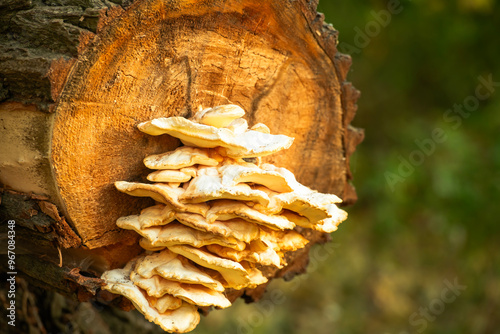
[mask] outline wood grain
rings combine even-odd
[[[167,136],[150,137],[139,132],[135,127],[139,122],[158,117],[189,116],[198,108],[230,103],[238,104],[245,109],[250,123],[264,122],[274,132],[296,137],[293,147],[265,159],[269,162],[289,168],[296,174],[299,181],[320,191],[334,193],[342,197],[347,177],[345,158],[341,79],[335,66],[335,55],[324,48],[325,40],[321,34],[329,34],[329,45],[335,42],[336,32],[322,28],[324,23],[309,21],[313,16],[302,1],[170,1],[148,0],[137,2],[126,11],[119,13],[104,26],[79,57],[57,103],[52,146],[52,157],[65,212],[87,247],[92,248],[117,243],[118,232],[114,223],[118,217],[135,212],[148,204],[146,200],[138,200],[119,193],[113,188],[113,182],[118,180],[143,181],[146,171],[141,162],[145,155],[172,150],[178,143]]]
[[[0,7],[1,32],[5,32],[0,38],[0,101],[11,101],[0,105],[0,109],[10,113],[14,102],[41,121],[21,124],[16,131],[27,134],[22,140],[38,150],[44,159],[44,173],[38,172],[22,185],[27,189],[17,189],[12,177],[1,178],[5,188],[13,188],[26,194],[14,195],[1,189],[0,221],[15,219],[24,230],[22,240],[28,258],[38,263],[20,262],[18,269],[32,282],[47,289],[80,296],[87,288],[68,286],[66,274],[91,259],[95,264],[86,269],[97,278],[103,270],[121,266],[140,251],[135,232],[117,229],[115,222],[118,217],[135,213],[154,202],[120,193],[112,186],[116,180],[146,181],[147,170],[141,162],[145,156],[174,149],[180,142],[168,136],[152,137],[137,131],[136,124],[156,117],[189,116],[198,108],[233,103],[245,108],[250,125],[261,122],[269,126],[272,132],[295,137],[295,142],[289,150],[267,157],[266,161],[292,170],[301,183],[320,191],[337,194],[349,205],[357,199],[350,181],[349,157],[363,137],[363,131],[350,125],[356,111],[359,93],[346,79],[352,59],[336,51],[337,33],[316,10],[315,0],[203,0],[139,0],[130,5],[95,2],[85,10],[75,5],[78,0],[66,0],[67,5],[53,6],[23,1],[9,7]],[[306,270],[309,247],[287,255],[288,266],[279,271],[267,269],[266,276],[290,278]],[[266,287],[251,291],[232,291],[229,298],[234,299],[242,295],[249,300],[259,299]],[[311,245],[327,241],[328,234],[303,230]],[[31,194],[42,183],[44,198]],[[29,175],[17,167],[15,175]],[[62,249],[62,268],[57,264],[61,261],[58,250]],[[1,116],[5,131],[10,130]],[[7,175],[1,165],[0,173]],[[14,153],[12,161],[19,160]]]

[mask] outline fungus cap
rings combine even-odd
[[[149,296],[147,298],[149,301],[150,305],[157,309],[160,313],[164,313],[169,310],[173,310],[177,309],[181,307],[183,303],[182,300],[171,295],[164,295],[163,297],[157,298]]]
[[[228,284],[228,286],[237,289],[247,287],[250,281],[247,272],[240,263],[219,257],[204,250],[183,245],[169,246],[168,248],[173,252],[180,254],[201,266],[214,270],[220,273]]]
[[[138,216],[133,215],[119,218],[116,225],[121,228],[134,231],[149,241],[152,247],[165,247],[180,244],[184,244],[199,248],[211,244],[217,244],[238,250],[246,248],[244,242],[240,241],[233,237],[225,237],[211,233],[194,229],[177,222],[171,222],[166,225],[141,228]]]
[[[180,283],[175,281],[168,280],[160,276],[156,275],[149,278],[145,278],[134,272],[132,272],[130,278],[134,284],[146,291],[149,296],[159,298],[167,294],[183,300],[189,303],[199,306],[216,306],[222,308],[230,307],[231,302],[221,293],[201,285]]]
[[[164,330],[168,332],[185,333],[194,329],[200,321],[200,317],[196,306],[185,302],[178,308],[160,313],[155,307],[151,305],[144,292],[130,280],[130,276],[134,262],[130,261],[125,268],[106,271],[101,278],[107,283],[103,288],[113,293],[122,295],[131,301],[139,312],[145,316],[147,320],[151,321],[157,324]]]
[[[250,129],[256,131],[268,134],[270,134],[270,129],[265,124],[261,123],[257,123],[250,128]]]
[[[200,111],[195,114],[191,119],[192,121],[203,124],[220,128],[226,127],[230,125],[233,121],[244,116],[245,112],[242,108],[236,105],[231,104],[229,105],[223,105],[217,106],[213,108],[208,108]]]
[[[246,249],[239,251],[226,247],[218,245],[207,245],[207,250],[219,256],[230,259],[237,262],[246,261],[266,266],[272,266],[276,267],[281,268],[281,258],[273,248],[268,246],[264,243],[257,240],[256,242],[252,242]]]
[[[241,118],[237,119],[236,119],[230,123],[227,127],[227,129],[231,131],[234,135],[239,135],[245,133],[248,129],[248,124],[246,120]]]
[[[166,249],[160,252],[149,255],[142,258],[138,261],[135,270],[138,274],[145,278],[149,278],[154,275],[158,275],[166,279],[182,283],[193,284],[199,284],[218,292],[223,292],[224,289],[221,283],[211,277],[203,271],[203,269],[197,267],[187,259]]]
[[[148,180],[154,182],[164,182],[183,183],[189,181],[192,177],[191,175],[183,172],[179,170],[161,170],[150,173],[147,177]]]
[[[222,179],[216,168],[203,168],[198,171],[198,176],[190,182],[186,190],[179,198],[181,200],[188,203],[199,203],[217,199],[230,199],[244,201],[253,201],[261,204],[267,206],[269,202],[269,197],[265,192],[253,189],[248,184],[225,185],[222,183]]]
[[[272,229],[292,229],[296,226],[294,223],[285,217],[280,215],[267,215],[258,211],[239,201],[225,200],[217,200],[212,202],[209,209],[206,214],[206,220],[211,223],[217,220],[222,221],[230,220],[236,218],[240,218],[249,222],[265,226]]]
[[[234,164],[227,164],[218,169],[221,175],[221,182],[223,186],[232,187],[240,183],[253,183],[262,185],[276,192],[289,192],[293,191],[286,178],[281,174],[275,171],[264,170],[254,165],[249,164],[245,166]]]
[[[165,204],[169,204],[174,207],[177,211],[186,212],[190,212],[205,215],[209,207],[206,203],[197,203],[193,204],[189,203],[182,203],[178,198],[183,195],[185,191],[183,188],[177,187],[167,184],[160,183],[150,184],[121,181],[115,182],[115,187],[122,192],[133,196],[142,197],[148,197],[152,198],[158,202]]]
[[[236,134],[228,128],[218,128],[193,122],[182,117],[172,117],[168,118],[160,118],[138,124],[138,129],[150,135],[155,135],[168,134],[181,140],[185,145],[203,148],[208,148],[221,147],[225,148],[225,153],[228,157],[237,158],[263,156],[271,154],[290,147],[294,139],[284,135],[274,135],[251,130]]]
[[[220,221],[216,220],[209,222],[201,215],[186,213],[176,213],[176,219],[183,224],[199,230],[208,232],[228,238],[233,238],[248,243],[259,238],[260,231],[258,226],[238,218],[226,221]],[[239,249],[240,250],[245,249],[243,248]]]
[[[261,240],[265,243],[269,245],[274,249],[278,251],[294,251],[303,248],[309,241],[299,233],[293,230],[281,231],[267,229],[263,229],[261,232]]]
[[[170,205],[157,204],[159,205],[152,206],[142,210],[138,218],[140,225],[140,229],[155,226],[168,224],[175,219],[175,212]]]
[[[219,157],[211,158],[208,150],[206,149],[187,146],[181,146],[170,152],[149,156],[144,159],[145,166],[151,169],[171,170],[175,170],[196,165],[196,164],[208,166],[217,166],[219,162],[217,159]]]

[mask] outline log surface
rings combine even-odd
[[[115,222],[119,216],[137,213],[140,209],[152,204],[152,200],[136,198],[119,193],[112,184],[117,180],[144,181],[148,172],[141,161],[145,156],[174,149],[180,143],[169,136],[151,137],[136,130],[137,123],[158,117],[189,116],[199,108],[231,103],[239,105],[246,111],[250,125],[261,122],[269,126],[272,133],[296,137],[292,148],[264,159],[293,171],[301,183],[317,190],[336,194],[349,204],[355,202],[356,194],[350,183],[349,157],[363,137],[363,132],[350,126],[355,113],[359,92],[345,81],[351,58],[336,51],[337,33],[316,10],[317,2],[302,0],[181,1],[139,0],[132,4],[95,1],[66,0],[49,5],[35,1],[2,1],[0,6],[2,33],[0,39],[0,103],[0,132],[11,133],[4,120],[19,119],[28,134],[22,139],[28,148],[41,150],[40,159],[27,166],[22,155],[15,152],[15,141],[0,133],[0,179],[6,189],[11,188],[25,193],[36,192],[47,196],[46,200],[35,199],[30,195],[13,197],[4,191],[0,220],[17,219],[26,229],[25,240],[39,236],[52,255],[41,260],[56,264],[62,261],[62,269],[52,276],[53,282],[42,281],[40,285],[66,292],[76,291],[65,283],[63,289],[60,280],[88,256],[96,260],[95,274],[125,262],[137,253],[135,233],[117,229]],[[289,278],[305,269],[308,250],[288,256],[290,266],[273,274]],[[23,189],[9,177],[8,170],[31,176]],[[309,233],[311,243],[327,241],[327,234]],[[81,251],[63,253],[62,260],[57,255],[58,248],[77,248]],[[26,127],[25,118],[44,118]],[[35,281],[39,281],[27,267],[24,272]],[[258,299],[259,293],[246,292],[252,299]],[[8,155],[1,149],[8,146],[12,149]],[[55,209],[41,202],[57,204]],[[38,144],[41,136],[45,145]]]
[[[196,109],[231,103],[242,106],[251,125],[260,122],[267,124],[273,133],[296,137],[294,144],[289,150],[267,157],[265,161],[292,169],[300,182],[323,192],[331,192],[343,197],[348,174],[346,169],[344,141],[346,131],[342,106],[343,75],[335,66],[339,61],[325,46],[336,42],[336,32],[314,22],[304,2],[272,1],[169,1],[149,0],[137,2],[126,11],[115,10],[114,16],[89,44],[76,62],[57,102],[52,147],[52,155],[56,178],[65,212],[88,248],[93,248],[116,243],[121,233],[114,224],[118,217],[136,212],[148,202],[117,193],[112,184],[116,180],[143,181],[147,171],[141,162],[149,154],[170,151],[179,143],[168,136],[153,137],[140,133],[135,127],[140,122],[158,117],[181,116],[189,117]]]

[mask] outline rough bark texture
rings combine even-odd
[[[31,282],[87,301],[98,289],[99,282],[87,278],[98,276],[103,270],[120,265],[139,252],[134,234],[116,228],[115,222],[118,217],[136,212],[153,202],[121,194],[113,188],[113,182],[118,180],[143,181],[147,172],[141,161],[147,155],[171,150],[179,144],[169,136],[153,137],[140,133],[136,128],[137,123],[157,117],[190,116],[198,108],[230,103],[241,105],[250,124],[261,122],[267,124],[273,133],[282,133],[296,138],[291,149],[269,157],[266,161],[291,169],[300,182],[320,191],[338,194],[348,205],[357,199],[350,182],[349,157],[363,137],[363,132],[350,126],[355,113],[359,92],[345,81],[351,58],[336,52],[337,33],[316,10],[317,2],[302,0],[183,1],[139,0],[134,3],[78,0],[16,1],[0,0],[0,111],[0,133],[5,149],[0,149],[0,179],[5,188],[2,194],[1,220],[16,219],[20,245],[26,242],[30,247],[22,251],[30,259],[16,264]],[[269,275],[288,278],[306,269],[307,249],[289,256],[290,267]],[[244,293],[249,299],[258,299],[264,290],[235,292],[233,299]],[[326,241],[329,236],[319,233],[307,233],[312,243]],[[15,140],[24,143],[21,150]]]

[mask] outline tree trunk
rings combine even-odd
[[[323,15],[316,13],[316,2],[303,0],[182,1],[138,0],[134,4],[73,0],[54,2],[54,7],[39,2],[3,0],[0,4],[1,35],[0,40],[0,137],[0,181],[3,185],[1,208],[2,232],[6,232],[8,220],[16,220],[17,255],[16,270],[34,284],[88,301],[99,289],[101,271],[122,265],[139,252],[136,234],[116,228],[117,217],[135,213],[152,204],[151,200],[128,196],[117,191],[112,184],[116,180],[143,181],[148,171],[141,162],[145,156],[174,149],[180,143],[169,136],[152,137],[139,133],[137,123],[159,117],[189,116],[199,108],[231,103],[242,107],[250,124],[261,122],[269,126],[272,133],[296,137],[293,146],[286,151],[271,156],[265,161],[290,169],[301,183],[317,190],[337,194],[348,205],[357,199],[350,182],[349,157],[363,137],[363,132],[349,125],[355,114],[358,91],[345,81],[351,58],[336,51],[337,31],[323,21]],[[290,255],[289,266],[275,273],[276,277],[290,277],[305,270],[308,249]],[[327,235],[315,232],[306,235],[313,243],[327,241]],[[234,298],[243,293],[257,300],[263,291],[239,291]]]

